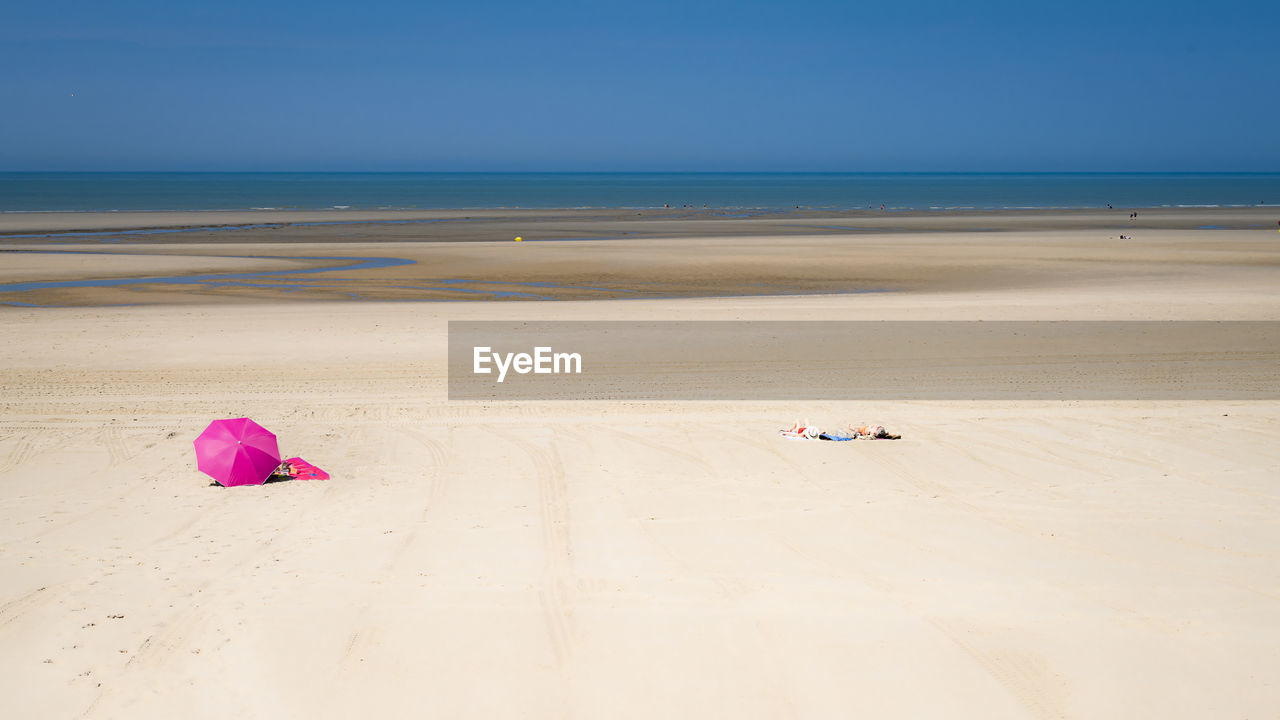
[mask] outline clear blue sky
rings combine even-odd
[[[0,170],[359,170],[1280,171],[1280,2],[848,2],[468,2],[376,2],[9,0],[0,5]]]

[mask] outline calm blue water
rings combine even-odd
[[[135,210],[382,208],[535,208],[703,206],[718,208],[783,209],[802,207],[848,209],[885,206],[891,209],[1013,208],[1146,207],[1189,205],[1251,206],[1280,204],[1280,173],[1220,174],[1049,174],[675,173],[0,173],[0,211],[78,211]]]

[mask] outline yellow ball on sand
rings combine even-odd
[[[522,241],[522,237],[518,236],[514,238],[515,243],[516,242],[520,242]]]

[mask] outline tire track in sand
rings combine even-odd
[[[394,575],[396,570],[419,537],[419,531],[426,524],[428,517],[439,505],[448,487],[448,467],[450,455],[447,444],[415,429],[392,423],[378,423],[412,440],[426,451],[429,462],[421,471],[428,484],[425,497],[414,496],[409,502],[421,505],[416,519],[409,526],[409,530],[390,553],[386,561],[381,564],[378,570],[378,577]],[[366,620],[373,611],[374,603],[366,600],[355,615],[356,627],[349,636],[343,652],[336,665],[339,676],[347,674],[383,643],[385,633],[376,626],[369,624]]]
[[[36,445],[31,436],[27,435],[18,440],[15,446],[0,463],[0,473],[6,473],[19,467],[35,454]]]
[[[428,484],[426,496],[421,500],[422,504],[419,515],[404,538],[392,553],[384,566],[384,571],[389,572],[398,565],[401,559],[416,540],[419,530],[427,521],[428,516],[439,504],[447,489],[449,453],[446,444],[439,441],[416,429],[400,426],[392,426],[393,430],[415,441],[427,452],[430,464],[424,471]]]
[[[118,426],[112,425],[106,427],[99,435],[101,443],[108,452],[108,467],[117,467],[126,463],[133,457],[129,444]]]
[[[539,593],[546,625],[558,668],[562,672],[571,658],[573,647],[572,616],[568,600],[572,569],[572,550],[569,532],[569,515],[563,466],[554,447],[543,447],[524,439],[513,439],[514,444],[525,453],[533,464],[538,488],[539,511],[542,528],[542,540],[546,562],[543,574],[543,583]]]

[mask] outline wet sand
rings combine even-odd
[[[540,211],[516,215],[493,210],[465,221],[450,214],[372,213],[267,213],[291,224],[153,233],[158,230],[243,221],[257,213],[59,214],[19,214],[0,217],[0,257],[14,259],[0,266],[0,302],[47,306],[337,300],[456,301],[460,300],[617,299],[832,293],[974,291],[1154,282],[1185,283],[1193,291],[1202,268],[1211,268],[1262,292],[1277,262],[1275,233],[1265,226],[1270,210],[1144,210],[1136,221],[1121,212],[883,213],[814,217],[804,212],[725,220],[708,211],[693,219],[652,212],[641,219],[626,219],[617,211]],[[242,271],[271,273],[260,277],[192,277],[176,283],[155,282],[155,278],[178,275],[203,276],[216,263],[235,263]],[[354,257],[404,262],[350,272],[324,269],[351,267]],[[144,234],[115,234],[102,228],[118,222],[149,228]],[[54,231],[108,233],[90,236],[20,237]],[[36,278],[61,283],[35,289],[10,287]],[[297,263],[306,273],[281,272],[281,257]],[[131,276],[149,281],[135,285],[119,282]],[[343,224],[308,225],[324,217]]]
[[[228,238],[227,242],[244,242],[243,234],[266,229],[283,241],[323,242],[334,238],[431,241],[505,241],[517,236],[534,239],[586,237],[698,237],[898,231],[1020,231],[1090,229],[1195,229],[1207,226],[1229,229],[1275,229],[1280,209],[1264,206],[1245,208],[1140,208],[1137,218],[1129,218],[1131,210],[1119,208],[1110,210],[900,211],[885,212],[873,210],[836,211],[815,209],[771,210],[695,208],[645,209],[603,209],[341,210],[94,212],[54,212],[0,213],[0,241],[7,236],[58,233],[105,233],[128,231],[184,230],[202,239]]]

